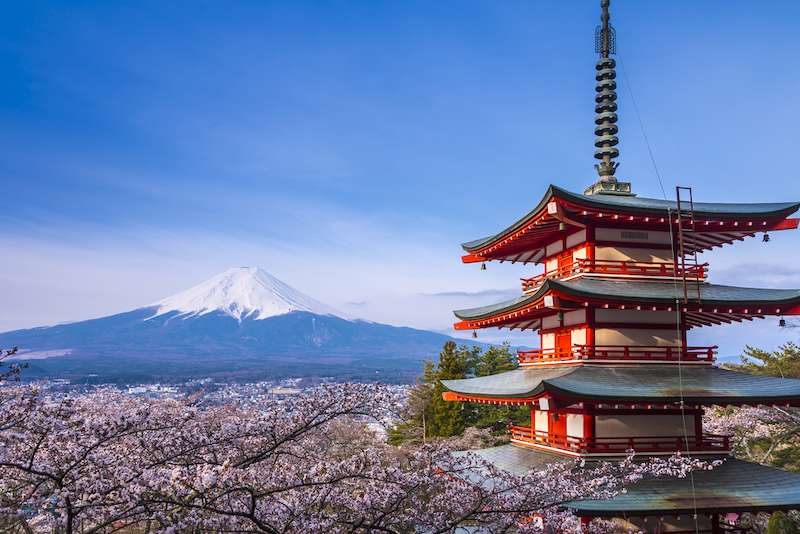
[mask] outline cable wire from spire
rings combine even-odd
[[[668,200],[664,186],[662,176],[656,161],[655,156],[647,136],[645,126],[636,101],[630,81],[623,63],[621,63],[622,71],[626,84],[650,158],[664,201]],[[682,365],[683,353],[677,361],[677,371],[679,387],[680,411],[685,449],[689,451],[689,437],[685,405],[683,371]],[[681,328],[682,320],[682,308],[680,299],[678,295],[678,282],[677,278],[672,281],[676,296],[674,303],[676,314],[676,335],[682,339],[683,333]],[[695,532],[700,532],[698,519],[696,487],[693,472],[689,471],[689,477],[691,488]],[[666,211],[669,231],[671,250],[673,261],[677,260],[677,251],[675,245],[675,239],[673,227],[673,213],[671,208],[667,207]],[[680,224],[680,212],[677,212],[679,224]],[[702,412],[693,415],[702,417]],[[682,351],[685,346],[682,341]],[[696,440],[702,437],[695,436]]]

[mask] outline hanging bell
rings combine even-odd
[[[764,232],[766,233],[763,234],[762,241],[765,242],[765,243],[770,241],[770,237],[768,233]]]
[[[481,263],[481,265],[480,270],[485,271],[487,268],[485,263]]]
[[[786,321],[784,318],[780,318],[779,321],[779,327],[786,327]]]
[[[563,231],[566,230],[566,225],[564,222],[560,222],[558,228],[559,231]]]
[[[474,339],[478,337],[477,334],[477,333],[474,329],[472,333],[472,338],[474,338]]]

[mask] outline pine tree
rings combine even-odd
[[[777,351],[772,352],[752,347],[748,345],[742,355],[740,364],[729,364],[724,367],[753,374],[789,378],[800,378],[800,348],[792,342],[788,342],[779,347]]]
[[[528,407],[485,405],[447,401],[443,400],[442,395],[445,390],[440,381],[478,376],[486,376],[515,369],[518,361],[507,343],[500,346],[492,346],[483,351],[480,347],[460,346],[451,341],[445,344],[436,363],[425,361],[422,374],[410,390],[403,422],[388,430],[389,442],[395,444],[406,442],[422,442],[433,438],[460,435],[469,425],[490,429],[496,435],[505,434],[507,423],[530,424],[530,411]]]
[[[514,424],[525,425],[530,424],[530,410],[528,406],[487,405],[478,405],[474,408],[473,419],[470,423],[479,428],[489,428],[493,434],[505,434],[508,424]],[[485,350],[479,357],[475,367],[475,376],[488,376],[512,370],[518,367],[517,357],[511,352],[508,342],[500,346],[492,346]]]
[[[410,389],[403,416],[405,420],[391,428],[387,432],[387,442],[395,445],[405,442],[425,442],[430,435],[428,427],[428,420],[430,416],[430,406],[434,396],[434,388],[437,381],[437,371],[434,362],[428,360],[423,363],[423,372],[414,385]]]
[[[488,376],[515,369],[518,366],[516,357],[511,353],[509,344],[507,342],[500,346],[491,346],[480,355],[475,366],[475,376]]]
[[[467,347],[457,347],[456,342],[448,341],[439,356],[436,375],[436,382],[434,386],[432,398],[429,409],[430,413],[429,426],[431,435],[446,437],[462,434],[467,425],[467,416],[464,403],[446,401],[441,397],[445,390],[440,380],[462,379],[466,378],[474,361],[475,352]]]
[[[770,517],[767,525],[766,534],[796,534],[798,531],[797,525],[783,512],[774,512]]]

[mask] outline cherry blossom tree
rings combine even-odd
[[[21,363],[8,361],[18,353],[18,347],[11,347],[13,348],[6,349],[0,348],[0,383],[11,380],[15,381],[19,381],[19,377],[21,370],[27,367],[27,363]]]
[[[800,436],[800,412],[795,408],[785,407],[748,406],[737,408],[715,408],[706,412],[703,425],[711,432],[732,435],[735,452],[742,458],[764,464],[769,464],[774,454],[783,447],[796,447]]]
[[[5,516],[5,526],[27,532],[100,533],[134,527],[144,532],[210,531],[219,532],[450,532],[459,526],[474,525],[487,532],[540,532],[542,523],[564,530],[579,526],[561,505],[576,498],[609,498],[643,476],[683,476],[692,469],[709,467],[701,462],[677,457],[641,463],[632,460],[584,466],[577,463],[558,464],[520,476],[500,471],[470,453],[456,455],[441,445],[395,447],[385,444],[366,428],[365,421],[383,417],[399,400],[379,385],[337,384],[283,401],[271,400],[219,406],[200,406],[195,399],[174,400],[137,398],[113,390],[63,397],[49,396],[29,386],[0,387],[0,515]]]

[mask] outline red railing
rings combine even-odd
[[[615,454],[623,453],[631,449],[637,452],[647,453],[688,451],[701,452],[714,452],[725,453],[730,452],[730,436],[724,435],[704,434],[700,436],[647,436],[582,438],[560,435],[552,435],[547,432],[534,430],[530,427],[511,425],[509,429],[512,439],[536,445],[546,446],[565,450],[576,453]]]
[[[631,276],[629,277],[654,276],[681,278],[685,275],[687,279],[702,280],[706,279],[708,263],[689,265],[684,268],[678,267],[672,262],[646,262],[617,260],[577,259],[566,265],[560,265],[557,269],[543,273],[533,277],[521,279],[523,292],[538,287],[546,278],[563,278],[581,273],[589,273]]]
[[[548,278],[552,278],[556,279],[563,278],[583,272],[582,267],[578,262],[574,262],[567,265],[560,265],[555,269],[540,274],[529,278],[521,278],[523,291],[530,290],[536,288]]]
[[[686,347],[659,346],[601,345],[574,345],[570,348],[562,349],[536,349],[525,351],[518,351],[518,359],[520,364],[578,360],[602,360],[675,361],[712,362],[716,353],[717,346],[703,347],[690,346]]]

